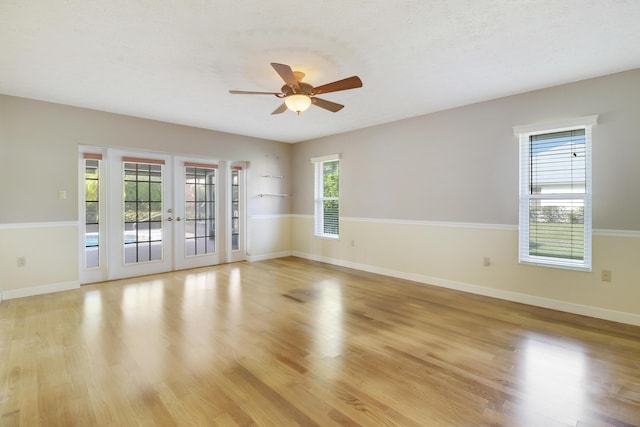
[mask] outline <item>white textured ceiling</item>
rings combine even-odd
[[[640,0],[326,0],[322,1],[258,0],[0,0],[0,93],[48,101],[280,141],[295,142],[347,131],[498,97],[640,67]],[[298,116],[290,111],[275,116],[270,113],[282,102],[271,95],[229,95],[228,89],[278,91],[283,83],[269,62],[281,62],[306,73],[305,81],[316,86],[356,74],[362,77],[364,88],[327,94],[323,98],[347,105],[341,112],[333,113],[314,107]]]

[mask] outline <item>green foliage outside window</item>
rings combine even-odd
[[[339,197],[339,161],[337,160],[323,163],[323,181],[324,197]],[[324,200],[323,206],[324,222],[324,233],[328,234],[339,235],[339,200]]]

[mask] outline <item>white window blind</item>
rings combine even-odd
[[[340,156],[337,154],[310,159],[314,165],[315,176],[314,183],[314,235],[319,237],[334,238],[339,238],[339,185],[340,163]]]
[[[563,123],[564,126],[519,127],[513,129],[520,136],[520,193],[519,256],[520,262],[550,266],[591,271],[591,126],[597,121],[597,115],[584,118]]]

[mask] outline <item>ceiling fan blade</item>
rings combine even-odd
[[[258,94],[273,95],[277,96],[281,94],[278,92],[271,92],[251,91],[233,90],[229,90],[229,93],[232,94]]]
[[[293,87],[299,90],[299,85],[291,67],[285,64],[271,63],[272,66],[284,81],[288,85]]]
[[[353,76],[344,79],[323,85],[314,88],[312,92],[314,94],[320,94],[351,89],[358,88],[363,86],[362,82],[358,76]]]
[[[312,103],[317,106],[324,109],[334,112],[340,111],[344,106],[344,105],[336,103],[330,101],[315,97],[312,98]]]
[[[279,114],[280,114],[286,111],[287,109],[287,107],[285,103],[282,103],[278,108],[271,113],[272,115]]]

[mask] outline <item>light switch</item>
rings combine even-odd
[[[67,198],[67,194],[66,190],[59,190],[58,193],[58,199],[61,200],[66,200]]]

